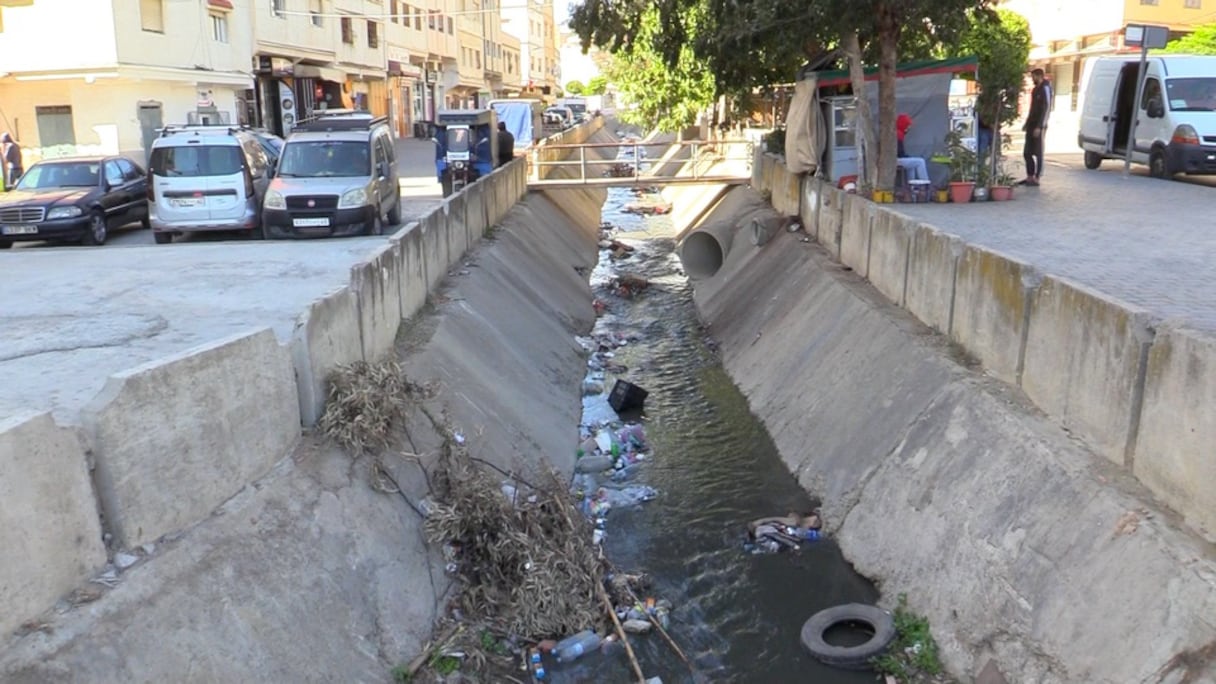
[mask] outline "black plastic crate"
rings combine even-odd
[[[648,395],[648,391],[638,386],[623,380],[617,380],[614,385],[608,398],[609,405],[618,413],[641,407]]]

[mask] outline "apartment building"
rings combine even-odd
[[[524,86],[522,71],[522,62],[521,45],[518,37],[506,32],[502,32],[499,38],[502,52],[502,81],[501,96],[507,97],[520,94]]]
[[[503,5],[501,11],[503,30],[519,39],[521,56],[521,79],[523,83],[523,94],[544,97],[555,96],[560,74],[558,62],[556,27],[552,5],[544,0],[531,0],[523,4]]]
[[[1049,151],[1076,151],[1076,135],[1079,124],[1078,101],[1082,85],[1081,78],[1086,60],[1103,55],[1138,53],[1138,48],[1125,47],[1123,37],[1126,25],[1139,23],[1168,26],[1175,37],[1185,35],[1199,25],[1216,21],[1216,0],[1084,0],[1006,0],[1000,5],[1026,17],[1031,27],[1033,46],[1030,58],[1031,66],[1044,68],[1053,84],[1055,98],[1046,143]]]
[[[73,154],[124,153],[142,161],[158,129],[166,123],[194,121],[237,122],[249,119],[248,93],[254,82],[250,74],[252,35],[248,19],[251,0],[201,0],[194,2],[155,0],[3,0],[0,4],[0,125],[14,135],[25,149],[28,160]]]
[[[485,91],[485,71],[486,53],[485,49],[482,0],[455,0],[455,10],[459,49],[456,83],[450,90],[447,104],[449,108],[475,108],[481,103],[488,100],[488,91]]]
[[[428,102],[433,95],[426,83],[427,56],[428,44],[425,26],[426,10],[415,5],[399,0],[389,0],[389,17],[386,27],[387,44],[386,49],[390,116],[393,127],[399,138],[415,135],[414,123],[427,119]]]

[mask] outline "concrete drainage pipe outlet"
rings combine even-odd
[[[679,257],[688,276],[695,279],[712,277],[721,267],[731,247],[736,226],[725,222],[706,225],[689,234],[681,243],[679,249]]]

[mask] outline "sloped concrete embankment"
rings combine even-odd
[[[852,194],[846,194],[815,178],[803,179],[788,172],[778,157],[758,154],[752,185],[772,196],[773,206],[783,213],[800,213],[804,224],[833,257],[870,280],[884,294],[975,356],[992,375],[1019,387],[1039,407],[1112,462],[1123,467],[1209,541],[1216,541],[1216,487],[1216,459],[1211,458],[1216,432],[1216,337],[1187,327],[1185,322],[1163,321],[1128,303],[958,238]]]
[[[1106,457],[1102,444],[1087,448],[1007,384],[980,373],[944,336],[936,335],[909,312],[915,313],[971,350],[1002,380],[1036,377],[1042,346],[1032,335],[1059,335],[1057,370],[1072,392],[1120,386],[1120,358],[1134,368],[1144,343],[1129,320],[1092,304],[1070,327],[1045,325],[1077,295],[994,262],[926,226],[902,227],[895,216],[814,186],[816,212],[803,216],[809,231],[819,227],[820,245],[783,232],[760,249],[737,239],[720,272],[696,285],[697,304],[723,351],[724,364],[765,422],[789,467],[807,489],[823,498],[825,515],[847,558],[890,597],[906,591],[913,609],[930,617],[950,670],[969,680],[991,662],[1012,681],[1059,682],[1216,681],[1211,654],[1216,634],[1216,554],[1141,483]],[[739,226],[777,213],[751,189],[735,189],[705,220]],[[1180,335],[1173,353],[1149,353],[1162,382],[1202,382],[1175,370],[1204,352]],[[1063,335],[1069,330],[1096,346],[1087,356]],[[844,247],[859,244],[857,225],[866,226],[870,248]],[[1077,413],[1072,426],[1084,418],[1101,426],[1101,413]],[[784,214],[794,204],[788,190],[773,190],[773,199],[785,196]],[[982,297],[999,299],[980,314]],[[1112,395],[1108,416],[1121,409]],[[1163,407],[1179,398],[1161,397]]]
[[[477,396],[480,410],[514,417],[507,423],[474,422],[478,439],[494,445],[567,447],[578,429],[574,414],[560,437],[519,442],[523,435],[542,434],[554,419],[520,412],[519,396],[567,395],[558,404],[575,407],[584,364],[570,337],[590,321],[590,290],[574,268],[595,262],[594,227],[576,223],[541,196],[511,209],[527,190],[523,159],[445,202],[438,210],[394,235],[372,259],[352,266],[351,284],[317,301],[302,315],[290,344],[279,344],[269,330],[253,331],[116,375],[87,411],[81,429],[58,427],[47,414],[16,417],[0,425],[0,482],[20,484],[22,506],[0,510],[7,549],[18,549],[0,571],[0,634],[21,628],[0,657],[0,678],[6,681],[219,680],[336,677],[351,681],[377,681],[428,636],[443,578],[422,544],[419,521],[403,503],[367,487],[364,465],[309,441],[291,459],[279,460],[297,445],[301,426],[314,423],[324,402],[324,378],[338,363],[379,358],[395,351],[399,325],[423,309],[429,293],[493,225],[501,243],[480,252],[499,255],[478,264],[477,275],[490,274],[500,282],[541,282],[535,273],[562,273],[545,287],[495,287],[498,303],[458,312],[498,331],[488,343],[501,347],[514,325],[551,333],[513,348],[515,368],[551,367],[549,374],[519,373],[510,397],[492,395],[499,367],[479,365],[471,348],[466,359],[470,380],[440,397]],[[88,583],[110,560],[126,571],[107,570],[101,585]],[[111,535],[108,549],[101,543],[103,529]],[[597,206],[575,210],[591,215]]]

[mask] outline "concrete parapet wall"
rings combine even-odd
[[[919,226],[915,221],[891,211],[878,211],[872,220],[870,233],[868,266],[866,275],[875,288],[896,305],[905,306],[910,242]]]
[[[957,263],[965,245],[961,239],[938,231],[930,226],[920,225],[910,238],[905,294],[905,307],[925,324],[939,332],[946,334],[950,332],[954,302]]]
[[[839,260],[841,252],[841,228],[843,220],[843,206],[847,193],[832,187],[825,185],[821,187],[819,207],[817,213],[818,218],[815,233],[817,240],[835,259]]]
[[[114,375],[81,415],[96,463],[95,476],[101,506],[118,548],[137,546],[197,522],[284,456],[299,438],[300,413],[290,354],[270,329],[238,335]]]
[[[1032,401],[1116,464],[1129,465],[1135,426],[1138,421],[1142,384],[1141,370],[1154,334],[1147,314],[1131,306],[1059,278],[1049,276],[1043,279],[1032,298],[1021,385]]]
[[[401,319],[405,320],[416,314],[425,305],[428,292],[426,268],[426,262],[423,258],[421,232],[418,221],[404,227],[389,239],[397,244],[396,255],[399,260],[399,275]]]
[[[842,199],[842,220],[840,232],[840,247],[839,260],[862,277],[867,277],[870,243],[870,235],[875,212],[875,205],[854,194],[843,194]]]
[[[298,320],[292,337],[291,352],[297,385],[299,410],[303,426],[314,426],[321,416],[327,396],[327,375],[339,365],[363,359],[364,349],[357,296],[349,287],[343,287],[321,299],[314,301]]]
[[[96,498],[92,487],[84,442],[76,430],[57,426],[49,413],[28,413],[0,420],[0,549],[5,549],[0,571],[0,636],[6,636],[26,619],[37,614],[89,578],[106,560]]]
[[[1019,384],[1031,297],[1040,277],[1031,267],[1014,259],[972,246],[967,246],[958,261],[950,336],[978,359],[993,376],[1012,384]]]
[[[1141,481],[1177,510],[1210,541],[1216,542],[1216,446],[1216,338],[1208,334],[1176,327],[1165,327],[1159,330],[1148,354],[1144,380],[1143,403],[1134,450],[1134,472]]]
[[[362,359],[375,360],[392,350],[398,329],[401,323],[401,261],[398,251],[399,243],[389,241],[367,260],[353,266],[351,270],[350,289],[354,294],[358,308],[360,341],[362,346]]]
[[[809,177],[803,180],[799,217],[805,232],[810,236],[817,239],[820,206],[825,184],[819,177]]]

